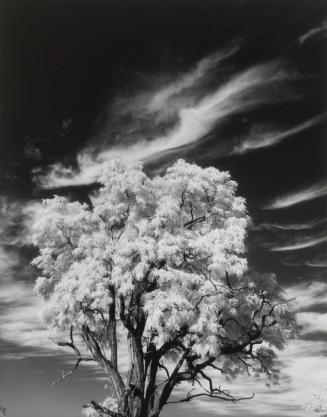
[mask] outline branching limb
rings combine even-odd
[[[125,385],[121,376],[117,369],[116,370],[111,361],[106,357],[100,346],[96,336],[87,325],[83,325],[82,330],[82,336],[85,343],[89,350],[92,354],[95,360],[101,365],[108,375],[110,379],[112,385],[114,389],[115,394],[117,398],[121,398],[123,395],[125,389]]]
[[[63,372],[62,377],[53,382],[52,385],[53,386],[61,382],[68,377],[73,374],[73,373],[78,367],[81,361],[92,361],[95,359],[92,357],[82,356],[79,349],[77,347],[74,342],[73,333],[73,326],[71,326],[70,331],[70,342],[58,342],[57,345],[60,346],[65,347],[69,347],[75,351],[77,358],[76,362],[74,366],[71,370],[67,372]]]
[[[159,362],[158,365],[158,367],[164,370],[167,376],[167,378],[170,378],[170,375],[168,369],[163,365],[164,364]]]
[[[192,396],[191,392],[195,389],[192,389],[187,395],[184,399],[174,401],[170,401],[166,403],[169,404],[174,404],[178,403],[191,401],[193,398],[202,397],[207,397],[215,399],[218,399],[231,402],[236,402],[244,400],[248,400],[254,398],[254,393],[250,396],[246,397],[235,397],[225,393],[224,391],[217,390],[217,392],[209,393],[203,393],[193,394]]]

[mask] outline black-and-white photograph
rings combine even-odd
[[[327,5],[326,0],[0,0],[0,417],[327,417]]]

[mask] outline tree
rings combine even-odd
[[[286,300],[273,274],[261,275],[248,271],[245,256],[246,229],[250,221],[243,198],[236,196],[237,183],[231,180],[229,172],[221,172],[214,168],[204,168],[179,160],[161,176],[149,177],[144,173],[140,164],[129,165],[117,159],[108,163],[99,181],[101,186],[91,206],[56,196],[43,202],[43,208],[35,225],[35,242],[40,252],[33,262],[44,274],[36,280],[36,288],[46,301],[45,318],[50,327],[69,333],[69,340],[57,343],[75,350],[77,363],[74,368],[60,379],[64,379],[76,369],[81,361],[95,360],[107,374],[113,395],[101,404],[91,401],[84,411],[87,415],[121,417],[157,417],[168,402],[176,386],[187,381],[195,386],[184,398],[173,398],[175,402],[189,401],[196,397],[205,396],[230,401],[241,400],[221,388],[215,387],[209,370],[233,376],[240,372],[273,374],[274,347],[281,350],[295,322],[286,307]],[[129,345],[129,372],[124,375],[119,364],[119,346],[122,342]],[[197,383],[200,391],[194,388]]]

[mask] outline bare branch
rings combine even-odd
[[[164,370],[167,376],[167,378],[170,378],[170,375],[168,369],[164,366],[162,362],[159,362],[158,365],[158,367]]]
[[[231,402],[237,402],[239,401],[253,399],[254,397],[254,392],[251,396],[247,397],[241,397],[223,396],[227,394],[224,394],[220,395],[213,393],[200,393],[192,395],[189,393],[186,398],[180,400],[172,401],[167,402],[167,404],[174,404],[178,403],[191,401],[193,398],[202,397],[207,397],[215,399],[218,399]]]
[[[71,375],[73,374],[73,373],[78,367],[82,359],[80,358],[78,358],[73,368],[69,371],[65,373],[66,372],[63,372],[62,377],[54,381],[53,381],[51,385],[53,386],[61,382]]]
[[[96,360],[92,357],[82,356],[79,349],[77,347],[74,342],[73,333],[73,326],[71,326],[70,331],[70,342],[58,342],[57,345],[63,347],[69,347],[74,350],[77,356],[77,358],[76,362],[74,366],[71,370],[67,372],[63,372],[62,377],[51,383],[52,387],[53,386],[61,382],[71,375],[73,374],[73,373],[78,367],[81,361],[94,361]]]

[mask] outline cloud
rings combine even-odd
[[[327,193],[327,185],[324,181],[313,185],[311,187],[291,193],[285,195],[277,198],[269,204],[263,207],[263,209],[269,210],[285,208],[291,207],[298,204],[325,196]]]
[[[204,58],[197,63],[194,68],[184,74],[175,80],[169,83],[162,88],[161,88],[148,98],[147,107],[148,111],[153,112],[161,112],[167,103],[173,101],[172,98],[174,98],[187,89],[194,88],[199,81],[203,81],[203,78],[207,76],[209,71],[215,69],[218,64],[230,57],[239,50],[239,46],[237,45],[222,51],[218,51]]]
[[[314,308],[317,304],[327,304],[327,283],[323,282],[315,282],[309,283],[306,282],[294,285],[287,288],[287,294],[290,299],[296,298],[293,304],[293,310],[298,311],[305,309],[309,311]],[[322,329],[327,331],[327,329]]]
[[[12,200],[5,197],[0,197],[0,232],[1,242],[0,247],[13,248],[21,247],[25,245],[30,245],[32,242],[32,225],[36,216],[37,216],[42,205],[40,201],[30,200],[21,201],[17,200]]]
[[[295,241],[293,243],[277,246],[270,247],[269,250],[273,252],[288,251],[298,250],[317,246],[326,242],[327,242],[327,236],[317,238],[313,239],[311,238],[304,240],[300,238],[299,238]]]
[[[1,281],[5,282],[10,280],[12,276],[12,272],[13,268],[17,265],[18,261],[18,257],[17,254],[7,250],[3,245],[0,245],[0,281]]]
[[[48,167],[45,172],[38,170],[34,172],[36,181],[41,188],[47,189],[90,184],[96,181],[100,175],[107,160],[117,156],[127,160],[133,161],[137,160],[148,161],[158,157],[161,153],[184,147],[190,146],[203,138],[232,115],[242,112],[251,110],[261,105],[278,102],[295,98],[297,95],[287,87],[290,80],[294,80],[297,76],[285,70],[280,62],[272,61],[251,67],[231,76],[212,91],[208,93],[203,83],[212,78],[211,70],[221,60],[234,53],[234,47],[230,51],[214,54],[203,60],[193,69],[177,79],[172,81],[163,89],[146,94],[141,92],[139,97],[129,99],[128,110],[126,110],[120,101],[113,105],[117,114],[127,114],[132,121],[127,127],[129,133],[118,143],[112,143],[109,147],[107,141],[88,147],[80,152],[77,158],[77,168],[56,163]],[[173,112],[173,122],[168,117],[164,130],[158,120],[167,118],[167,112]],[[137,126],[145,120],[150,127],[147,131],[140,130]],[[123,117],[118,128],[122,131],[126,130]],[[143,139],[150,136],[154,139],[149,140]],[[283,87],[283,96],[279,93]],[[101,135],[106,136],[102,131]],[[189,91],[192,86],[193,90]]]
[[[319,268],[326,268],[327,266],[327,260],[323,261],[324,260],[320,261],[318,261],[312,260],[314,261],[309,261],[305,262],[305,265],[312,267]]]
[[[43,305],[43,301],[33,292],[32,285],[21,281],[2,284],[0,295],[0,305],[2,318],[0,324],[0,332],[2,340],[16,344],[26,348],[35,348],[40,350],[51,349],[50,334],[43,324],[40,316]]]
[[[327,32],[327,21],[324,21],[321,26],[316,27],[312,29],[311,29],[301,36],[299,38],[299,44],[301,45],[307,41],[315,37],[321,37],[326,36]]]
[[[282,131],[267,131],[266,129],[257,127],[253,133],[249,135],[250,137],[234,147],[233,154],[243,154],[247,152],[252,151],[263,148],[274,146],[282,141],[287,138],[310,128],[326,120],[326,113],[322,113],[308,120],[289,129]]]
[[[297,340],[290,343],[284,352],[281,352],[280,358],[285,365],[285,371],[291,380],[291,385],[293,389],[292,394],[283,396],[285,400],[289,397],[299,404],[299,410],[309,401],[314,393],[319,391],[322,384],[327,382],[326,342]],[[307,417],[307,412],[303,414]]]
[[[297,318],[299,323],[302,327],[302,332],[305,336],[306,333],[321,332],[325,332],[327,337],[327,313],[315,312],[300,312],[297,314]]]
[[[48,349],[51,344],[49,337],[49,333],[43,325],[40,317],[40,313],[42,308],[42,301],[33,291],[33,284],[25,279],[33,277],[29,262],[30,260],[22,257],[20,253],[20,249],[25,246],[31,244],[31,225],[34,217],[40,204],[32,201],[21,202],[2,197],[0,201],[0,282],[1,286],[0,293],[0,309],[1,313],[0,330],[0,336],[2,341],[10,342],[17,345],[27,348],[23,355],[28,354],[31,347],[39,351]]]
[[[263,223],[256,225],[251,226],[251,230],[259,231],[264,230],[278,230],[285,231],[292,230],[296,231],[301,230],[309,230],[326,223],[326,219],[321,219],[303,223],[293,224],[289,224],[267,223]]]
[[[326,217],[321,219],[317,219],[303,223],[286,224],[264,222],[257,225],[252,225],[251,230],[255,232],[260,232],[260,234],[255,236],[256,241],[261,242],[262,246],[273,252],[294,251],[317,246],[327,242],[327,236],[322,235],[321,230],[321,225],[325,229]],[[326,265],[325,260],[325,256],[315,256],[315,258],[306,262],[304,259],[299,260],[288,257],[282,263],[287,266],[298,266],[303,265],[310,266],[323,267]],[[273,243],[270,239],[268,240],[265,232],[270,233],[273,238],[277,239],[277,243]],[[291,232],[292,230],[294,233],[291,238],[289,238],[287,232]],[[299,232],[304,231],[312,231],[312,232],[299,235]]]

